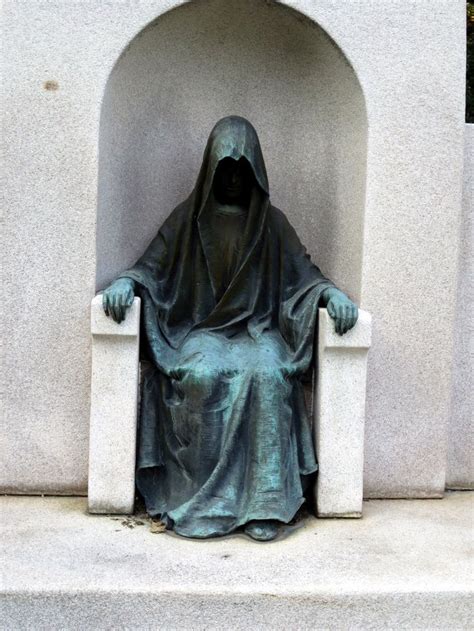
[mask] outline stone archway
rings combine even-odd
[[[272,202],[287,214],[317,264],[357,300],[360,290],[366,166],[367,124],[364,99],[358,79],[343,53],[322,28],[283,4],[245,0],[207,0],[180,6],[153,21],[132,40],[115,65],[107,83],[101,112],[97,233],[97,285],[99,289],[139,256],[166,216],[192,189],[208,133],[216,120],[233,112],[251,119],[259,132],[269,173]]]

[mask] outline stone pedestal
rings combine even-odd
[[[333,322],[325,309],[319,309],[318,353],[315,428],[315,440],[319,469],[316,487],[316,498],[317,516],[322,517],[360,517],[362,513],[363,485],[364,440],[367,353],[371,342],[371,315],[360,309],[358,322],[354,328],[343,336],[336,334]]]
[[[89,470],[89,483],[88,487],[89,509],[90,513],[132,513],[134,507],[136,443],[138,399],[140,299],[135,298],[124,322],[118,324],[106,316],[102,308],[102,296],[98,295],[93,299],[91,307],[92,365]]]
[[[2,630],[95,631],[157,629],[161,626],[172,630],[213,631],[223,629],[235,631],[310,630],[340,631],[345,630],[472,630],[472,564],[468,552],[472,544],[472,493],[449,493],[445,500],[376,501],[365,503],[363,520],[317,520],[312,517],[285,529],[286,535],[267,545],[257,543],[244,536],[217,538],[206,543],[165,534],[152,534],[147,517],[122,519],[85,515],[85,498],[57,497],[0,497],[2,536],[2,580],[0,585]]]

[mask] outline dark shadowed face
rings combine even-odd
[[[223,203],[247,203],[252,185],[253,176],[250,165],[244,157],[237,161],[232,158],[225,158],[218,163],[214,178],[214,192],[218,200]]]

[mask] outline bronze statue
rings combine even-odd
[[[271,205],[265,165],[256,131],[247,120],[233,115],[218,122],[209,136],[197,182],[191,195],[171,213],[141,258],[103,292],[104,312],[120,324],[136,294],[142,298],[144,351],[152,366],[143,376],[138,444],[137,483],[150,515],[160,517],[167,527],[184,536],[202,538],[228,534],[241,526],[253,539],[270,540],[278,534],[278,525],[290,522],[304,501],[304,481],[317,467],[301,381],[311,366],[318,305],[325,305],[340,335],[352,328],[357,320],[357,308],[312,262],[283,213]]]

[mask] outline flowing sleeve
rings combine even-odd
[[[317,312],[324,290],[334,285],[311,260],[309,255],[292,227],[284,215],[278,210],[279,237],[280,245],[280,293],[281,299],[279,311],[279,328],[282,335],[294,354],[293,361],[297,364],[298,370],[305,371],[309,368],[312,358],[315,333],[317,322]]]
[[[132,279],[136,284],[135,293],[142,299],[142,337],[148,344],[147,354],[152,357],[154,364],[167,371],[169,350],[178,346],[180,341],[186,332],[186,324],[176,323],[173,317],[174,313],[180,314],[184,311],[182,305],[186,300],[189,292],[181,291],[180,270],[189,269],[189,265],[183,264],[183,252],[190,250],[187,232],[189,228],[185,220],[187,208],[186,204],[182,204],[174,210],[164,223],[144,253],[132,267],[121,273],[119,277]]]
[[[138,292],[141,294],[145,289],[155,303],[160,303],[160,286],[165,279],[165,273],[168,249],[165,236],[161,229],[149,245],[144,253],[133,266],[120,274],[119,278],[128,278],[133,280],[139,285]]]

